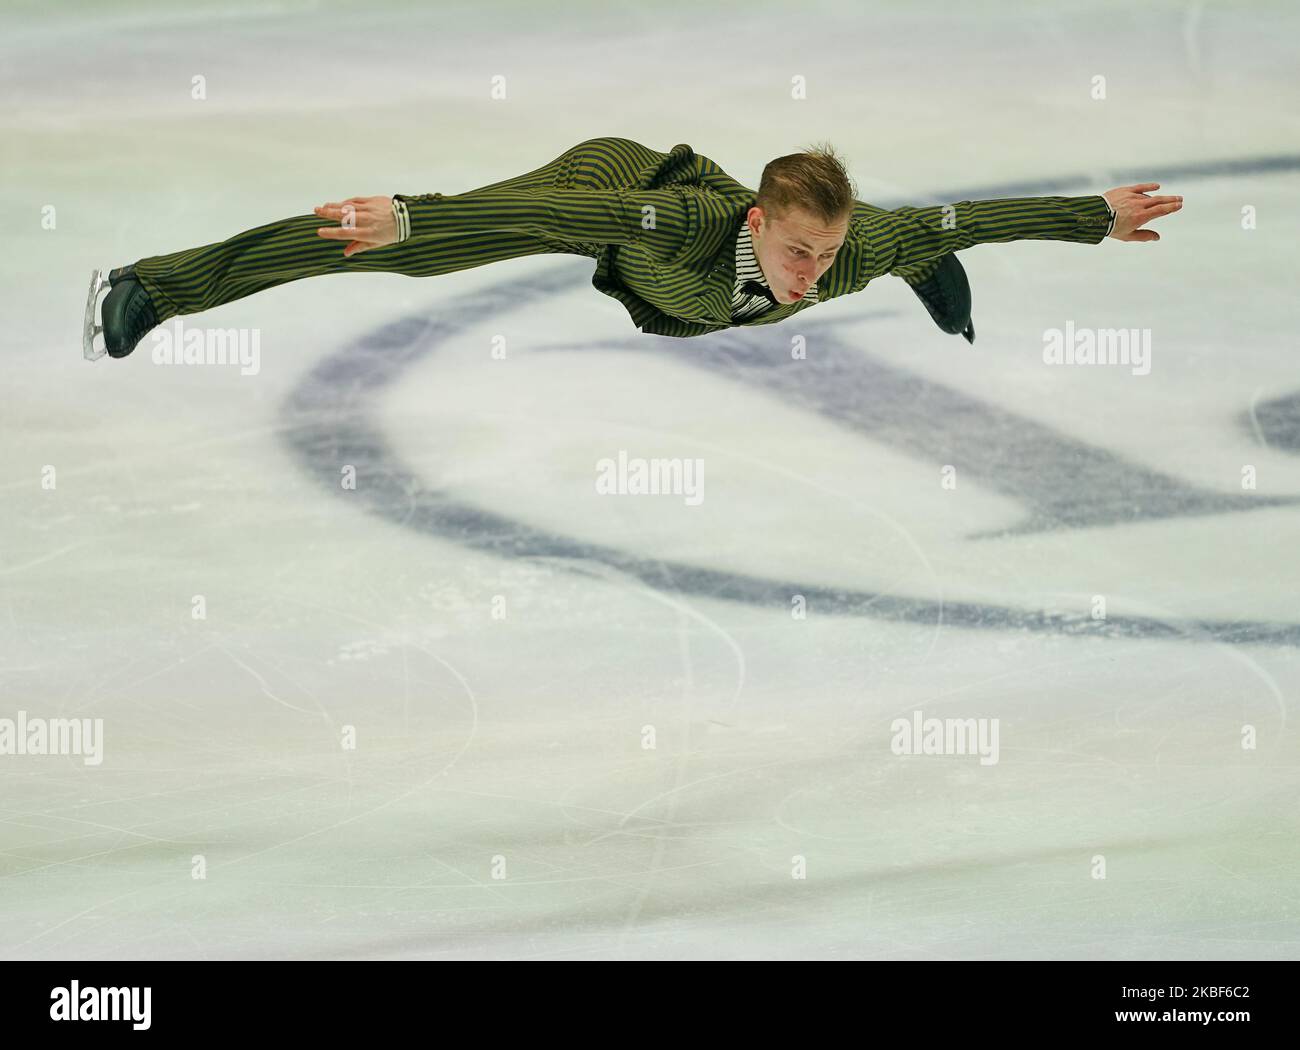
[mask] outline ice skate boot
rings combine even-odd
[[[909,284],[922,302],[940,329],[950,334],[960,334],[973,345],[975,335],[971,315],[971,292],[965,271],[955,254],[950,253],[941,257],[932,272],[922,280]]]
[[[158,324],[156,314],[147,293],[136,277],[132,267],[127,266],[111,270],[106,281],[101,270],[93,270],[88,297],[83,334],[83,355],[88,360],[97,360],[105,354],[117,358],[128,356],[146,333]],[[107,285],[110,289],[102,304],[100,325],[95,323],[95,314],[99,293]],[[103,334],[103,348],[95,347],[95,337]]]

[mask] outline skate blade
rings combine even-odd
[[[106,354],[106,347],[97,349],[94,344],[96,335],[102,335],[102,326],[95,323],[96,305],[99,293],[107,284],[102,270],[96,269],[92,273],[87,301],[83,334],[83,355],[86,360],[91,361],[97,360]]]

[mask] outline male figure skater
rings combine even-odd
[[[757,193],[743,186],[685,143],[661,153],[624,137],[586,139],[533,172],[463,193],[355,197],[240,233],[223,242],[148,258],[92,277],[84,335],[85,357],[126,357],[150,329],[176,315],[193,314],[287,282],[321,274],[381,271],[428,277],[517,257],[551,253],[582,255],[596,260],[592,285],[622,302],[642,332],[687,338],[735,326],[777,323],[824,301],[860,290],[885,273],[907,280],[941,329],[974,342],[969,285],[954,252],[982,243],[1043,238],[1095,245],[1107,236],[1126,241],[1159,240],[1144,224],[1182,208],[1182,196],[1148,197],[1156,182],[1120,187],[1097,196],[1012,198],[885,210],[855,199],[856,190],[833,148],[817,148],[775,159],[765,166]],[[111,287],[102,305],[103,350],[94,347],[96,301],[105,282]]]

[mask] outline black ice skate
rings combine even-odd
[[[113,358],[124,357],[131,353],[142,338],[158,323],[155,311],[146,291],[136,278],[133,269],[128,266],[111,270],[106,281],[101,270],[93,270],[88,297],[83,334],[83,355],[88,360],[96,360],[106,353]],[[101,307],[101,324],[95,324],[95,309],[99,293],[106,284],[111,288]],[[101,350],[94,345],[95,336],[101,332],[104,338],[104,345]]]
[[[963,267],[953,253],[941,257],[935,270],[925,279],[910,285],[925,306],[939,328],[947,333],[963,335],[969,343],[973,344],[975,335],[971,315],[971,294],[968,280]]]

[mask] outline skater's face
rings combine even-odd
[[[801,209],[794,209],[781,216],[766,213],[760,206],[750,208],[747,219],[758,263],[779,304],[797,303],[806,291],[833,263],[847,233],[848,217],[839,223],[830,225]]]

